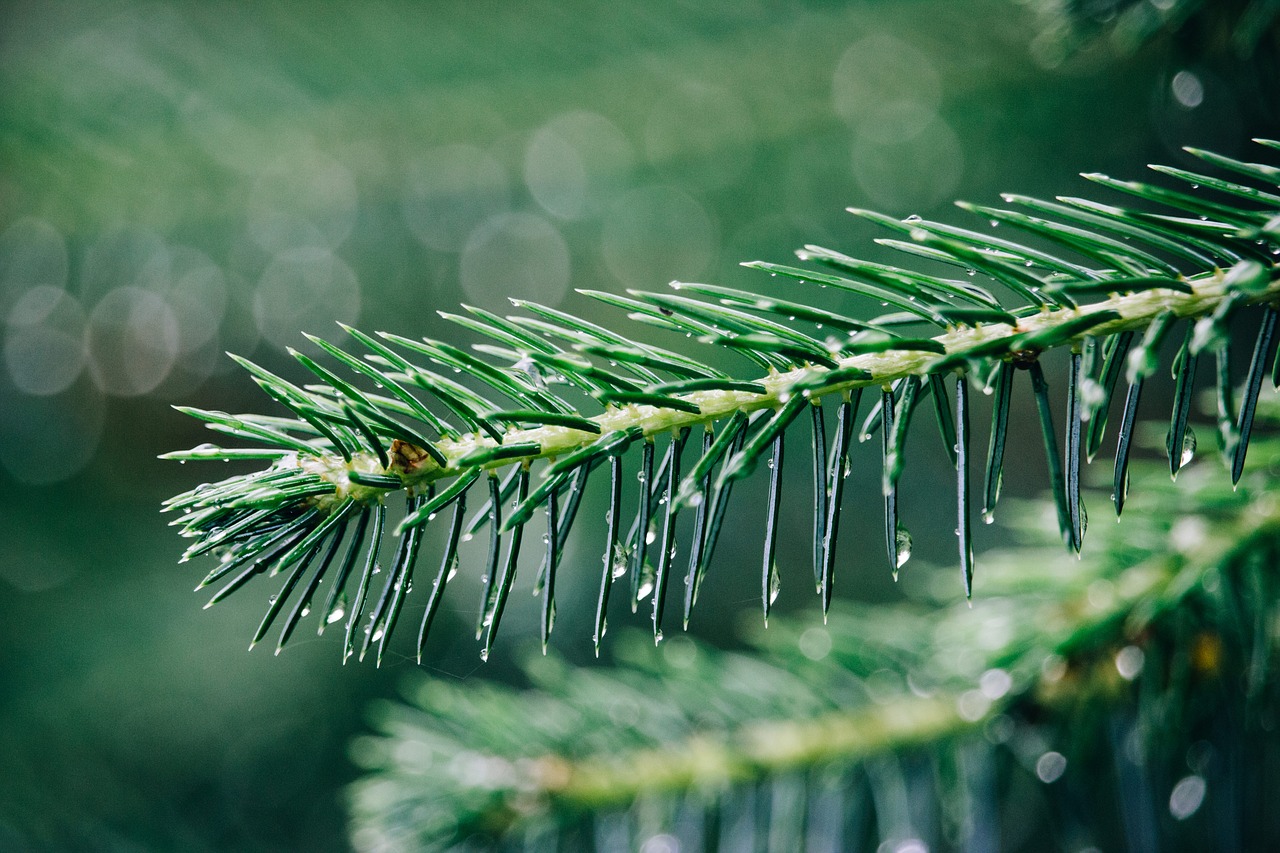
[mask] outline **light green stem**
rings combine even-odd
[[[1018,320],[1017,325],[991,324],[954,328],[933,338],[950,354],[967,351],[979,345],[1027,333],[1048,330],[1079,317],[1114,310],[1120,318],[1091,328],[1085,333],[1058,343],[1075,345],[1082,338],[1144,328],[1156,316],[1168,311],[1179,317],[1200,317],[1213,312],[1228,290],[1225,272],[1215,271],[1189,279],[1191,294],[1159,288],[1109,298],[1074,309],[1048,309]],[[761,394],[738,391],[699,391],[679,396],[699,406],[699,414],[647,405],[611,406],[592,419],[605,433],[639,427],[649,436],[720,420],[736,412],[772,408],[784,402],[797,382],[815,379],[830,368],[807,366],[784,372],[773,372],[757,381],[767,389]],[[827,386],[814,396],[838,395],[853,388],[884,385],[906,376],[926,374],[944,355],[925,351],[893,350],[887,352],[856,355],[842,359],[838,366],[864,369],[871,377]],[[336,457],[286,458],[281,464],[301,466],[338,484],[337,494],[320,499],[324,502],[338,502],[348,495],[362,501],[377,500],[386,491],[350,483],[347,471],[382,472],[376,460],[367,454],[357,454],[349,464]],[[455,440],[445,438],[435,444],[448,462],[444,467],[427,460],[425,465],[402,474],[406,488],[417,488],[461,473],[455,462],[475,450],[500,444],[490,437],[478,433]],[[543,450],[534,458],[555,457],[594,441],[596,435],[563,426],[544,426],[528,429],[510,429],[502,444],[535,443]],[[1280,295],[1280,278],[1249,298],[1250,303],[1270,302]],[[502,467],[516,460],[504,460],[489,467]]]

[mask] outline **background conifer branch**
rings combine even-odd
[[[352,791],[355,828],[388,849],[451,849],[460,844],[503,849],[518,838],[532,849],[639,847],[650,834],[670,834],[687,850],[721,850],[739,835],[801,839],[815,851],[873,847],[901,832],[904,818],[928,846],[957,844],[976,814],[1000,815],[1002,803],[1060,778],[1090,814],[1116,807],[1109,792],[1074,763],[1098,762],[1097,749],[1140,750],[1152,779],[1151,802],[1125,801],[1124,808],[1161,811],[1181,773],[1165,780],[1162,768],[1182,762],[1166,750],[1225,712],[1238,722],[1205,735],[1223,752],[1232,737],[1276,754],[1260,722],[1278,700],[1268,675],[1275,632],[1255,630],[1275,615],[1276,581],[1267,564],[1280,545],[1280,520],[1266,471],[1280,455],[1275,438],[1263,440],[1238,491],[1204,466],[1189,474],[1191,488],[1173,485],[1155,463],[1142,463],[1137,511],[1125,527],[1109,526],[1098,559],[1067,565],[1050,550],[1034,504],[1016,513],[1024,544],[986,560],[992,597],[939,610],[935,584],[919,586],[913,603],[862,607],[823,624],[814,618],[789,620],[753,632],[753,654],[723,653],[684,639],[657,652],[640,641],[622,643],[622,664],[614,670],[579,670],[540,656],[527,661],[531,691],[410,678],[406,704],[384,703],[375,712],[379,735],[359,739],[353,752],[370,773]],[[884,800],[876,767],[894,768],[931,792],[921,798],[941,811],[932,818],[902,814]],[[1210,787],[1215,815],[1229,814],[1228,792],[1248,775],[1240,766],[1224,767],[1193,779]],[[978,757],[999,776],[985,789],[943,768],[952,753]],[[1098,745],[1119,718],[1151,737],[1135,744]],[[791,807],[758,804],[782,788],[791,791]],[[847,799],[833,805],[823,793],[836,777]],[[959,799],[970,804],[961,815],[948,815],[940,804]],[[833,818],[833,813],[865,813],[860,821]],[[1088,833],[1105,822],[1093,820],[1076,829]],[[1280,414],[1271,400],[1265,419]]]

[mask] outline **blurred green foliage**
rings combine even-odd
[[[162,498],[190,485],[187,470],[157,462],[154,455],[201,439],[166,403],[209,397],[236,411],[252,391],[221,354],[227,348],[275,367],[302,331],[327,332],[335,319],[415,335],[440,331],[434,310],[463,300],[501,310],[508,295],[577,305],[570,287],[655,286],[674,276],[740,285],[737,260],[782,260],[805,241],[840,245],[860,230],[842,210],[847,204],[929,216],[957,196],[990,201],[998,191],[1065,192],[1077,167],[1129,174],[1189,143],[1237,154],[1248,135],[1275,134],[1275,114],[1254,66],[1158,36],[1129,55],[1091,46],[1071,56],[1030,51],[1040,23],[1007,0],[822,3],[460,3],[136,2],[6,2],[0,30],[0,701],[0,849],[343,850],[347,844],[338,788],[354,775],[342,752],[369,697],[390,695],[392,678],[369,669],[335,667],[334,639],[300,645],[278,659],[241,650],[260,613],[252,607],[200,614],[174,561],[178,547],[155,510]],[[478,666],[467,644],[439,650],[431,670],[447,678],[473,678]],[[739,598],[727,580],[718,617],[729,619]],[[861,594],[894,597],[887,579],[875,577]],[[917,534],[918,552],[949,548],[948,533],[931,543]],[[510,663],[494,660],[485,674],[511,678]],[[536,628],[512,623],[509,638]]]

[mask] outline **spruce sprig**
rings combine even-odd
[[[181,408],[219,432],[266,448],[201,446],[164,459],[266,459],[271,467],[199,487],[166,502],[183,534],[196,540],[182,559],[213,552],[220,560],[199,588],[228,579],[208,603],[214,604],[258,575],[288,574],[256,636],[261,640],[288,598],[301,589],[276,645],[281,650],[346,542],[318,629],[346,618],[346,655],[384,649],[409,593],[425,525],[453,506],[454,523],[419,636],[419,657],[462,540],[489,526],[490,542],[478,628],[488,656],[515,579],[525,526],[546,509],[548,543],[535,587],[543,596],[543,640],[553,628],[555,575],[591,471],[608,461],[611,474],[609,537],[602,566],[595,641],[598,650],[613,582],[629,574],[632,607],[651,595],[653,637],[661,638],[669,586],[682,580],[685,626],[710,562],[735,483],[770,461],[762,587],[765,616],[781,582],[774,565],[786,435],[807,422],[813,435],[814,577],[825,611],[830,603],[851,433],[864,388],[881,390],[860,435],[882,432],[886,558],[893,573],[910,555],[910,539],[901,526],[898,488],[913,411],[928,396],[957,477],[959,559],[966,596],[972,592],[970,383],[995,394],[982,513],[990,521],[999,496],[1012,385],[1018,369],[1029,373],[1040,417],[1063,542],[1078,553],[1085,530],[1080,484],[1081,460],[1098,452],[1121,370],[1129,383],[1115,461],[1115,510],[1123,506],[1137,402],[1172,325],[1187,321],[1173,369],[1177,393],[1166,447],[1174,476],[1195,446],[1188,416],[1201,354],[1215,357],[1219,445],[1235,482],[1242,468],[1275,327],[1280,197],[1240,180],[1275,188],[1277,168],[1187,149],[1231,179],[1158,168],[1190,191],[1091,175],[1087,178],[1164,213],[1066,197],[1052,202],[1006,195],[1010,209],[961,204],[995,226],[1029,235],[1037,246],[950,224],[850,210],[895,235],[876,241],[904,252],[915,266],[898,268],[811,245],[797,253],[809,268],[750,261],[746,265],[791,280],[797,298],[786,300],[730,288],[672,282],[671,292],[583,293],[627,311],[630,319],[734,353],[753,365],[746,376],[732,376],[693,357],[534,302],[515,302],[526,313],[503,318],[473,306],[443,317],[485,338],[467,350],[446,342],[351,330],[348,350],[310,335],[323,357],[291,352],[314,381],[301,386],[237,357],[254,379],[289,415],[271,417]],[[1239,403],[1228,360],[1232,319],[1254,305],[1266,311]],[[1072,354],[1061,448],[1040,355],[1061,347]],[[622,457],[639,458],[640,493],[630,529],[620,523]],[[696,514],[687,568],[678,568],[677,519],[683,509]],[[867,322],[836,310],[865,298],[900,310]],[[489,496],[468,522],[461,512],[469,490],[482,478]],[[398,537],[391,568],[375,595],[383,539]],[[403,519],[389,526],[384,505],[398,491],[407,500]],[[827,450],[826,409],[837,408],[835,443]],[[815,308],[822,288],[845,297]]]

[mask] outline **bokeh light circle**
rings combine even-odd
[[[358,320],[361,302],[359,281],[351,268],[330,251],[317,247],[305,247],[282,252],[273,258],[261,275],[253,301],[254,318],[262,337],[281,348],[298,344],[302,331],[313,331],[330,328],[335,321],[354,323]]]
[[[163,298],[150,290],[132,286],[123,286],[110,291],[94,307],[89,317],[85,340],[89,371],[97,387],[108,394],[127,397],[145,394],[153,390],[168,376],[177,358],[179,337],[178,322],[174,312]]]
[[[669,186],[655,185],[632,190],[620,197],[611,205],[602,229],[602,254],[608,270],[626,286],[651,288],[675,279],[692,279],[704,273],[718,254],[717,225],[705,207],[688,194]]]
[[[557,116],[534,132],[526,148],[524,162],[525,183],[535,201],[550,214],[562,219],[575,220],[599,213],[609,190],[623,182],[634,167],[634,154],[628,140],[614,124],[602,116],[588,111],[571,111]]]
[[[164,287],[161,291],[175,314],[179,326],[180,352],[187,353],[194,351],[216,339],[226,312],[229,295],[224,271],[201,251],[188,247],[174,247]]]
[[[492,217],[471,234],[464,247],[460,264],[461,285],[469,300],[481,306],[504,307],[508,296],[556,304],[568,293],[571,271],[569,250],[558,229],[543,217],[526,213],[511,213]]]
[[[941,80],[929,57],[909,44],[885,34],[873,34],[859,40],[848,47],[838,62],[832,78],[832,98],[835,112],[852,126],[862,129],[889,121],[903,121],[902,104],[911,104],[910,113],[927,121],[939,108],[942,98]],[[918,133],[923,127],[918,125],[913,132]]]
[[[358,206],[356,183],[351,171],[335,158],[318,151],[305,149],[279,158],[263,170],[256,178],[249,196],[247,211],[249,232],[255,241],[271,252],[302,246],[317,246],[336,248],[346,240],[354,227]]]
[[[936,116],[921,132],[907,139],[886,143],[862,134],[855,135],[851,150],[853,172],[857,184],[873,204],[887,210],[906,213],[931,207],[951,198],[958,186],[964,170],[964,154],[959,140],[948,124]]]
[[[7,316],[4,346],[4,362],[10,378],[16,388],[26,394],[44,396],[56,394],[66,389],[79,377],[85,362],[84,339],[85,314],[78,300],[59,287],[40,285],[29,289],[14,305]]]

